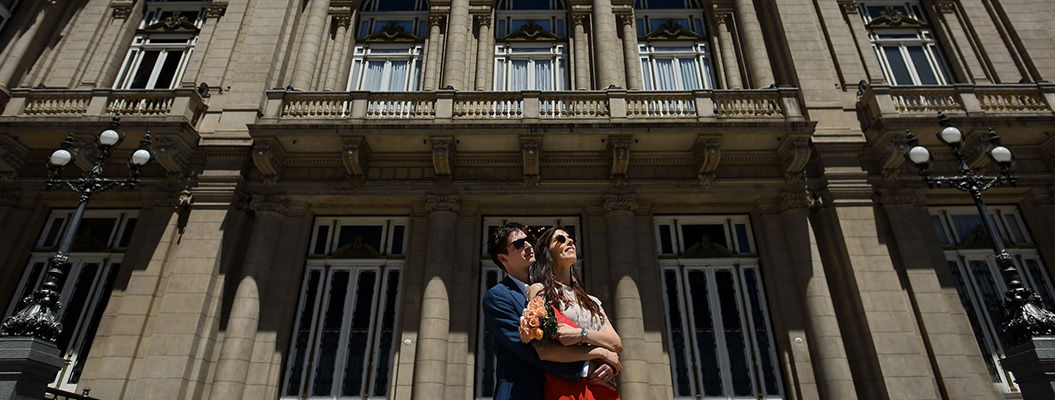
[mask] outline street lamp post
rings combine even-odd
[[[144,135],[137,149],[132,152],[128,161],[131,177],[120,179],[102,177],[103,170],[113,151],[125,138],[120,128],[119,117],[114,116],[107,128],[98,135],[97,145],[99,154],[91,168],[78,178],[63,178],[61,172],[76,156],[73,150],[73,134],[68,135],[59,148],[52,152],[48,160],[49,175],[46,185],[47,190],[64,189],[80,194],[79,202],[56,253],[49,258],[47,270],[42,283],[32,294],[21,300],[18,311],[4,321],[0,327],[0,351],[7,351],[16,339],[26,343],[31,337],[44,341],[54,349],[54,344],[63,328],[59,316],[62,279],[70,268],[69,255],[75,237],[88,203],[93,194],[117,188],[129,190],[137,186],[141,169],[153,159],[151,140],[149,131]],[[0,370],[19,367],[15,364],[34,364],[0,357]],[[10,398],[20,398],[18,392],[25,390],[37,390],[32,388],[22,389],[26,382],[14,382]],[[26,350],[26,357],[48,350],[45,345],[44,349]],[[3,395],[8,381],[0,381],[0,398],[8,398]],[[23,377],[43,375],[16,371],[16,376],[20,372]],[[43,395],[44,386],[38,388]],[[46,358],[47,354],[36,354]],[[53,379],[54,370],[48,380]]]
[[[1030,289],[1025,287],[999,232],[996,227],[982,197],[982,192],[998,184],[1015,186],[1018,180],[1010,171],[1015,158],[1013,152],[1002,144],[1001,140],[994,130],[990,128],[986,137],[988,157],[1001,168],[1000,176],[989,176],[975,173],[968,165],[964,157],[962,144],[965,135],[958,129],[950,124],[948,116],[939,112],[939,122],[943,128],[936,133],[939,140],[950,147],[959,164],[959,175],[930,177],[930,167],[933,161],[930,151],[920,145],[918,140],[911,132],[907,133],[906,159],[916,166],[929,187],[941,186],[950,187],[970,194],[980,215],[983,227],[991,240],[996,262],[1007,289],[1003,304],[1005,316],[1001,328],[1006,343],[1012,347],[1028,344],[1040,336],[1049,336],[1055,334],[1055,314],[1043,307],[1039,296]],[[1036,349],[1031,356],[1025,356],[1025,364],[1016,361],[1009,363],[1011,356],[1002,363],[1014,372],[1026,398],[1055,398],[1051,384],[1055,382],[1055,340],[1045,340],[1044,346],[1050,346],[1050,350]],[[1035,386],[1039,391],[1031,397],[1023,380],[1044,381]],[[1017,348],[1007,353],[1023,354]]]

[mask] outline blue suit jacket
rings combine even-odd
[[[583,362],[561,363],[540,360],[532,345],[521,342],[519,334],[519,320],[523,310],[526,306],[526,298],[508,275],[485,294],[482,303],[486,325],[494,341],[494,346],[497,359],[494,400],[538,400],[543,399],[544,371],[561,378],[576,381],[580,380]]]

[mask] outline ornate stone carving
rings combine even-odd
[[[809,137],[800,137],[785,137],[778,149],[778,154],[780,154],[785,170],[785,179],[788,183],[802,180],[801,174],[810,158],[811,154],[811,149]]]
[[[615,193],[613,194],[605,194],[604,199],[603,206],[606,213],[632,213],[638,206],[637,200],[629,193]]]
[[[523,162],[522,167],[524,184],[530,186],[536,186],[540,180],[540,161],[542,136],[521,136],[520,141]]]
[[[111,4],[111,12],[112,18],[117,19],[127,19],[131,15],[133,6],[134,6],[134,1],[128,0],[114,0]]]
[[[628,25],[634,25],[634,17],[632,13],[618,13],[616,17],[617,22],[620,27]]]
[[[265,184],[272,185],[277,183],[285,154],[280,144],[276,141],[264,139],[257,139],[256,143],[254,144],[251,157],[254,164],[264,177]]]
[[[445,24],[446,20],[446,14],[430,14],[428,18],[430,27],[437,26],[441,27]]]
[[[698,171],[698,179],[700,184],[706,186],[712,184],[715,178],[715,174],[721,158],[721,154],[720,137],[707,135],[702,135],[697,138],[694,151],[700,159],[700,163]]]
[[[87,171],[92,168],[100,153],[94,137],[87,135],[75,135],[73,141],[74,164],[83,171]]]
[[[571,17],[572,25],[573,27],[578,25],[586,26],[589,18],[589,14],[585,13],[572,13]]]
[[[964,157],[970,167],[974,169],[982,169],[989,165],[991,161],[985,152],[990,146],[986,129],[973,129],[965,133],[964,144],[963,149]]]
[[[455,141],[453,137],[447,136],[441,137],[437,136],[430,138],[433,147],[432,152],[432,157],[435,174],[442,182],[449,182],[452,178],[453,173],[452,169],[455,150]]]
[[[839,0],[838,4],[843,13],[847,15],[854,15],[858,14],[858,8],[856,0]]]
[[[370,152],[370,149],[365,137],[359,136],[354,137],[347,137],[343,139],[342,158],[343,164],[354,186],[361,185],[365,180],[365,173]]]
[[[629,136],[609,136],[607,141],[608,145],[608,151],[611,161],[610,179],[612,184],[616,186],[625,186],[630,160],[630,146],[633,139]]]
[[[425,206],[430,213],[439,212],[457,213],[460,209],[460,197],[455,194],[426,195]]]
[[[882,151],[881,161],[882,175],[884,180],[896,182],[899,178],[901,168],[905,161],[904,153],[907,149],[906,138],[907,134],[902,134],[898,135],[892,135]]]
[[[490,27],[492,24],[492,19],[490,14],[480,14],[475,16],[475,20],[478,27],[481,26],[486,26]]]
[[[0,184],[12,183],[25,163],[25,157],[28,152],[27,148],[10,137],[5,135],[0,137]]]
[[[560,40],[561,37],[553,33],[548,31],[543,27],[533,21],[530,21],[523,25],[517,30],[510,33],[501,39],[511,41],[549,41]]]
[[[225,14],[228,4],[226,1],[214,1],[208,5],[206,9],[206,18],[211,19],[217,19],[221,17]]]
[[[158,162],[167,172],[170,177],[178,178],[183,176],[189,167],[190,161],[190,152],[183,143],[174,137],[166,136],[159,136],[155,148],[155,152]]]
[[[288,212],[290,205],[289,200],[279,195],[273,194],[260,194],[258,195],[254,195],[250,201],[249,208],[256,213],[263,213],[267,212],[284,215]]]
[[[817,205],[817,200],[814,195],[814,194],[806,190],[802,190],[800,191],[785,191],[780,193],[778,197],[779,205],[782,211],[797,209],[808,209]]]
[[[935,0],[934,5],[936,10],[941,13],[955,13],[956,9],[956,0]]]
[[[926,206],[926,197],[924,193],[918,190],[903,188],[891,188],[879,190],[877,192],[879,202],[885,205],[899,205],[922,206]]]
[[[335,26],[346,29],[350,27],[352,22],[352,18],[351,15],[335,15],[333,18]]]
[[[879,15],[866,25],[871,29],[894,28],[918,28],[926,26],[922,22],[905,15],[900,12],[892,6],[888,6]]]
[[[716,25],[724,25],[732,22],[733,18],[733,10],[730,6],[726,5],[720,5],[716,4],[713,8],[713,12],[712,14]]]
[[[419,40],[418,37],[408,32],[401,26],[395,22],[391,22],[383,26],[377,31],[366,36],[361,40],[372,42],[410,42]]]

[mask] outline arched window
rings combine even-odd
[[[567,35],[565,5],[561,0],[500,0],[496,6],[495,37],[495,75],[494,89],[506,91],[535,90],[566,90],[568,86],[568,74],[566,48]]]
[[[642,69],[643,86],[645,90],[693,90],[713,87],[712,66],[709,41],[702,7],[697,0],[636,0],[635,5],[636,24],[639,37],[639,53]]]
[[[939,85],[948,84],[948,73],[929,22],[918,2],[899,1],[867,1],[859,4],[860,14],[864,20],[873,49],[882,66],[887,82],[893,85]]]
[[[362,5],[360,10],[357,40],[349,73],[348,90],[381,91],[417,91],[419,86],[424,39],[428,34],[428,3],[423,0],[384,1],[380,0],[367,0]]]

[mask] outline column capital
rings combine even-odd
[[[428,18],[430,27],[441,26],[446,22],[447,16],[446,14],[429,14]]]
[[[842,12],[846,15],[851,15],[858,14],[858,8],[857,4],[855,0],[839,0],[838,4]]]
[[[878,199],[881,204],[888,206],[913,206],[926,207],[926,196],[924,192],[918,190],[905,188],[889,188],[885,189],[877,190]]]
[[[632,12],[619,12],[615,14],[615,16],[618,23],[621,27],[629,26],[633,26],[634,22],[634,16]]]
[[[934,3],[935,10],[941,13],[955,13],[956,9],[956,0],[935,0]]]
[[[431,213],[445,213],[456,214],[460,209],[460,196],[456,194],[431,194],[426,196],[425,203],[425,207]]]
[[[718,4],[714,4],[712,13],[716,25],[723,25],[732,22],[733,15],[734,11],[730,5]]]
[[[117,19],[127,19],[131,15],[134,4],[134,0],[115,0],[110,4],[111,8],[111,14],[112,18]]]
[[[228,1],[213,1],[206,9],[206,18],[211,19],[216,19],[222,17],[225,13],[228,5]]]
[[[352,22],[352,15],[345,15],[333,15],[334,25],[340,28],[344,28],[346,29],[350,27]]]
[[[633,194],[627,193],[616,193],[614,194],[606,194],[604,197],[603,207],[607,215],[622,214],[631,214],[638,208],[638,203]]]
[[[807,210],[816,206],[820,203],[818,201],[814,196],[814,194],[806,190],[801,190],[799,191],[782,191],[778,196],[779,207],[781,211],[798,210]]]
[[[492,25],[492,19],[490,14],[478,14],[473,17],[475,17],[475,21],[478,27],[486,26],[489,27]]]
[[[573,27],[577,25],[581,25],[585,26],[589,18],[589,13],[581,12],[573,12],[571,15],[572,25]]]

